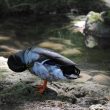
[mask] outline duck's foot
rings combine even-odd
[[[38,91],[42,96],[45,91],[47,87],[47,80],[44,80],[44,81],[43,85],[37,85],[37,91],[35,91],[35,96]]]

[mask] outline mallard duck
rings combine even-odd
[[[43,94],[47,86],[47,81],[55,81],[59,80],[74,79],[78,78],[80,73],[80,70],[77,68],[75,63],[69,59],[55,52],[44,48],[40,48],[32,47],[33,48],[28,48],[24,50],[18,52],[12,55],[10,55],[7,62],[8,66],[12,71],[17,72],[22,72],[28,69],[31,73],[39,77],[44,80],[44,81],[43,85],[41,85],[37,86],[38,90],[39,90],[40,94]]]

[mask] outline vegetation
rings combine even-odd
[[[101,19],[101,15],[102,14],[98,13],[92,11],[88,14],[87,18],[89,19],[89,22],[94,23],[92,22],[103,21],[102,17]]]

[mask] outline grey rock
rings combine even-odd
[[[97,75],[93,77],[93,81],[94,81],[101,84],[106,85],[110,85],[110,78],[107,76],[102,74],[98,74],[100,75]]]
[[[89,110],[107,110],[106,107],[100,104],[95,104],[97,105],[91,105],[89,108]]]
[[[89,75],[83,72],[82,72],[80,76],[81,77],[73,81],[78,82],[85,82],[91,79],[92,77]]]
[[[110,33],[110,25],[109,27],[108,23],[105,23],[106,21],[104,17],[101,15],[105,15],[101,13],[97,13],[92,11],[88,13],[87,17],[84,32],[83,30],[85,37],[85,45],[90,48],[93,48],[97,46],[100,47],[110,47],[110,42],[109,44],[110,40],[110,35],[109,37]],[[110,17],[109,18],[110,20]]]

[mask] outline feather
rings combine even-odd
[[[74,62],[67,58],[55,52],[51,51],[47,49],[39,48],[31,48],[27,49],[26,53],[31,55],[27,55],[29,59],[28,60],[31,58],[32,61],[33,59],[34,58],[35,60],[35,57],[32,56],[39,56],[33,63],[33,61],[31,62],[35,65],[32,67],[34,67],[33,69],[34,73],[43,79],[53,80],[64,79],[65,79],[65,77],[69,79],[75,79],[79,77],[80,71],[79,69],[75,67],[76,64]],[[59,73],[57,72],[58,70],[59,72]]]
[[[47,50],[49,49],[37,48],[32,48],[33,50],[33,52],[35,52],[48,58],[49,59],[50,59],[57,63],[61,65],[76,65],[76,63],[75,63],[69,59],[55,52],[51,51]]]

